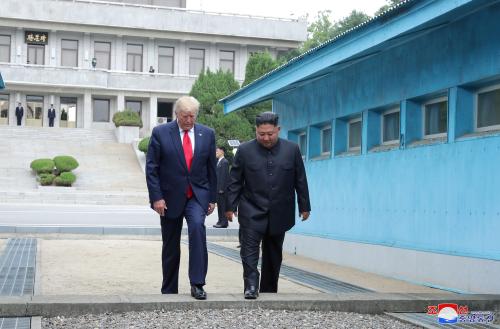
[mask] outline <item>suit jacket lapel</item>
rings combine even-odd
[[[195,144],[194,152],[193,156],[193,160],[191,168],[193,168],[195,164],[195,163],[199,157],[200,148],[202,144],[202,142],[201,138],[203,137],[201,132],[199,131],[199,127],[196,123],[194,126]]]
[[[184,167],[187,172],[187,165],[185,159],[184,152],[182,146],[182,142],[180,138],[179,126],[178,125],[176,121],[172,126],[170,130],[170,134],[172,139],[172,142],[174,146],[177,151],[178,156],[181,163]]]

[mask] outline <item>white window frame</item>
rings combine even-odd
[[[9,37],[8,52],[8,60],[5,62],[3,63],[9,63],[11,62],[12,52],[12,35],[8,34],[0,34],[0,36],[7,37]],[[3,46],[7,46],[7,44],[2,44]]]
[[[479,94],[496,90],[500,89],[500,84],[496,84],[477,90],[474,96],[474,130],[477,132],[484,132],[489,131],[500,130],[500,125],[495,125],[483,127],[479,128],[478,125],[478,102]]]
[[[198,75],[206,70],[206,63],[207,51],[205,48],[199,47],[194,47],[196,46],[192,47],[189,47],[188,50],[188,72],[189,76],[198,76]],[[193,59],[198,60],[202,60],[202,67],[199,73],[196,74],[192,74],[190,70],[191,66],[191,60]],[[190,53],[191,50],[195,50],[202,51],[203,53],[203,57],[192,57]]]
[[[360,151],[361,150],[362,136],[362,116],[360,116],[349,120],[347,123],[347,145],[346,149],[350,152]],[[351,124],[355,123],[357,122],[361,122],[361,141],[360,146],[356,147],[350,147],[350,134]]]
[[[432,139],[436,138],[445,137],[448,135],[448,130],[449,114],[448,110],[449,104],[448,98],[447,96],[443,96],[441,97],[432,99],[422,104],[422,135],[423,139]],[[431,134],[426,135],[425,130],[426,132],[426,107],[427,105],[431,105],[437,103],[443,102],[444,101],[448,102],[447,103],[447,130],[445,133]]]
[[[157,72],[159,73],[173,75],[175,74],[175,62],[176,58],[175,53],[176,50],[174,46],[161,44],[162,45],[158,45],[158,68]],[[165,73],[160,71],[160,59],[161,57],[165,57],[166,58],[171,57],[172,59],[171,73]],[[172,50],[172,56],[160,55],[160,48],[171,48]]]
[[[381,115],[381,126],[380,133],[381,133],[380,137],[381,145],[396,145],[400,143],[401,133],[401,114],[399,114],[399,125],[398,138],[393,140],[385,141],[384,140],[384,123],[385,117],[386,115],[398,112],[400,113],[400,107],[396,107],[382,112]]]
[[[302,131],[297,134],[297,139],[300,151],[301,151],[301,155],[303,160],[305,160],[307,155],[308,144],[307,135],[306,131]],[[306,149],[304,153],[302,153],[303,151],[304,150],[300,149],[301,144],[300,140],[302,136],[305,136],[305,144]]]
[[[326,125],[320,128],[320,147],[321,153],[320,151],[321,156],[327,156],[331,155],[331,152],[333,144],[333,139],[332,141],[333,134],[332,125]],[[323,139],[324,131],[328,129],[330,129],[330,151],[323,152]]]
[[[230,72],[234,77],[235,71],[236,52],[235,50],[221,49],[219,51],[219,69],[223,70],[222,69],[222,65],[220,65],[224,62],[231,62],[232,66]],[[230,61],[226,59],[222,59],[222,53],[232,53],[232,60]]]

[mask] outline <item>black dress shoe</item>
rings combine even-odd
[[[207,296],[207,295],[202,286],[192,285],[191,288],[191,296],[198,300],[205,300]]]
[[[247,299],[257,299],[257,298],[259,294],[255,286],[250,286],[249,288],[245,290],[244,294],[244,298]]]
[[[227,223],[226,225],[218,224],[218,223],[212,226],[215,228],[226,228],[228,227]]]

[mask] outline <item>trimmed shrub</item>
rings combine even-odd
[[[149,148],[150,137],[145,137],[140,141],[138,145],[138,149],[144,153],[147,154],[148,146]]]
[[[60,186],[70,186],[75,182],[76,178],[76,177],[73,173],[69,172],[62,172],[59,176],[54,179],[54,181],[55,185]]]
[[[124,111],[118,112],[114,114],[112,119],[116,127],[123,126],[136,126],[142,128],[143,124],[139,114],[136,112],[127,109]]]
[[[36,159],[31,162],[30,167],[30,168],[38,174],[45,173],[52,173],[54,168],[55,162],[51,159]]]
[[[53,174],[45,173],[41,173],[39,176],[39,181],[42,186],[45,186],[52,185],[53,182],[56,176]]]
[[[79,166],[79,164],[76,159],[70,156],[57,156],[54,158],[54,162],[56,167],[59,172],[67,172],[71,171],[75,169]]]

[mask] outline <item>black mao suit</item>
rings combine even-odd
[[[296,217],[295,206],[295,198],[297,194],[297,201],[300,212],[310,212],[310,204],[307,180],[304,166],[298,144],[280,138],[271,149],[267,149],[254,140],[241,144],[236,154],[230,174],[230,184],[227,190],[228,209],[235,209],[238,205],[238,220],[240,224],[241,236],[241,256],[243,265],[245,289],[251,286],[258,288],[259,274],[257,268],[259,253],[259,244],[262,240],[262,277],[260,283],[260,292],[277,292],[277,285],[282,257],[282,248],[285,232],[294,226]]]
[[[226,208],[226,190],[229,183],[229,163],[227,159],[221,158],[217,164],[217,197],[218,219],[218,224],[222,226],[227,226],[228,222],[225,216]]]

